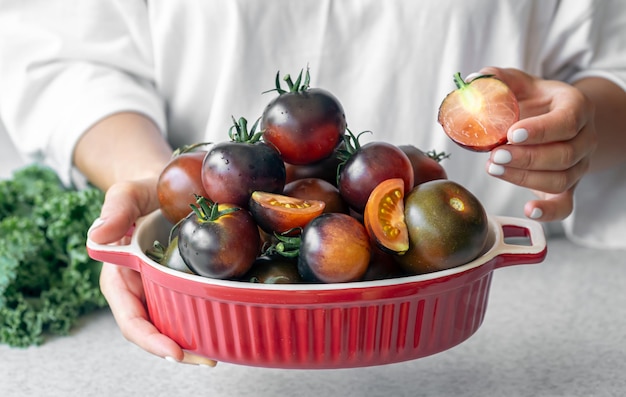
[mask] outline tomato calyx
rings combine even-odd
[[[240,117],[237,121],[232,115],[233,125],[229,129],[228,134],[231,142],[253,144],[259,141],[263,135],[262,131],[257,132],[257,128],[260,121],[259,117],[252,126],[250,130],[248,130],[248,122],[246,118]]]
[[[304,80],[302,83],[303,70],[301,70],[295,82],[294,82],[289,74],[284,75],[282,80],[285,81],[288,87],[288,90],[284,90],[281,85],[280,71],[277,72],[275,79],[275,88],[266,91],[262,93],[266,93],[276,91],[280,95],[288,93],[294,93],[303,92],[309,89],[310,85],[310,74],[308,66],[306,72],[304,76]]]
[[[240,210],[240,207],[231,207],[220,210],[217,202],[213,202],[205,197],[199,195],[195,195],[196,199],[196,204],[191,204],[190,206],[193,211],[196,215],[199,223],[209,222],[213,222],[217,220],[221,217]]]
[[[361,136],[366,133],[372,133],[372,131],[366,130],[361,132],[357,135],[354,135],[350,129],[346,127],[346,132],[343,136],[344,145],[342,147],[338,147],[337,152],[337,157],[339,161],[339,164],[337,168],[337,176],[336,180],[338,184],[340,174],[342,169],[350,158],[361,149],[361,145],[359,140]]]
[[[263,255],[267,256],[278,255],[288,258],[297,258],[300,252],[301,238],[301,234],[302,228],[293,228],[298,230],[297,236],[289,236],[293,229],[281,234],[275,232],[274,235],[277,241],[269,246],[264,252]]]
[[[146,256],[147,256],[154,261],[162,265],[163,260],[164,260],[167,247],[163,245],[159,240],[155,240],[150,248],[145,251]]]
[[[434,160],[439,163],[443,160],[449,158],[451,154],[443,152],[438,152],[435,150],[431,150],[425,153],[430,158]]]

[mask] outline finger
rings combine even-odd
[[[108,244],[119,240],[125,235],[133,225],[136,219],[158,208],[158,201],[156,193],[156,182],[150,178],[145,180],[119,183],[114,185],[107,191],[99,219],[96,220],[89,231],[90,238],[95,242],[101,244]]]
[[[489,67],[484,69],[480,72],[493,74],[511,88],[519,102],[520,106],[521,117],[519,121],[511,126],[508,132],[508,139],[510,143],[525,144],[535,144],[570,140],[587,125],[592,123],[594,111],[592,103],[580,90],[564,82],[539,79],[516,69],[510,68],[505,69]]]
[[[183,350],[171,339],[160,333],[148,319],[148,315],[144,303],[140,297],[143,296],[143,292],[140,275],[135,271],[110,264],[103,264],[100,279],[100,286],[123,336],[146,351],[161,357],[170,357],[176,361],[181,361],[185,358]]]
[[[183,363],[203,366],[214,367],[217,365],[217,361],[201,356],[190,353],[186,351],[184,353],[184,357],[182,361]]]
[[[532,219],[544,222],[560,221],[564,219],[572,213],[573,209],[573,197],[574,187],[562,193],[556,195],[552,195],[541,193],[537,193],[544,198],[543,199],[530,201],[525,205],[524,210],[526,216]]]
[[[591,127],[585,127],[582,131],[571,140],[539,145],[503,145],[493,150],[490,155],[490,162],[512,168],[532,170],[553,171],[561,171],[566,170],[574,166],[585,158],[591,155],[596,145],[596,137]]]
[[[488,161],[487,164],[487,172],[491,175],[519,186],[525,187],[530,189],[553,194],[558,194],[564,192],[572,187],[579,181],[589,168],[589,158],[587,157],[566,170],[560,171],[539,171],[508,167]]]

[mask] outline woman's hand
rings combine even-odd
[[[493,176],[533,190],[539,199],[528,202],[525,206],[525,213],[528,217],[542,221],[552,221],[565,219],[573,211],[573,196],[576,185],[589,169],[590,161],[597,144],[596,130],[594,124],[594,106],[587,96],[574,86],[562,82],[540,79],[515,69],[500,69],[491,67],[481,70],[480,74],[492,74],[504,81],[514,92],[520,104],[520,120],[509,129],[508,134],[509,145],[501,146],[493,150],[487,163],[487,171]]]
[[[140,274],[130,269],[112,264],[104,264],[101,272],[100,283],[101,289],[108,302],[117,323],[124,337],[152,354],[174,361],[194,364],[214,366],[214,361],[184,352],[176,342],[159,332],[149,320],[145,302],[145,298]],[[156,201],[156,181],[151,179],[137,181],[116,183],[107,192],[100,216],[94,223],[90,231],[90,238],[95,242],[101,244],[119,243],[126,244],[136,219],[158,208],[158,201]]]

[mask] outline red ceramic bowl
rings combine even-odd
[[[441,352],[466,340],[480,327],[485,315],[493,270],[504,266],[542,262],[548,250],[541,224],[525,219],[490,216],[490,246],[481,257],[463,266],[430,274],[385,280],[330,284],[288,284],[274,285],[212,279],[172,270],[149,259],[144,253],[156,240],[166,241],[171,226],[158,211],[138,221],[129,246],[99,245],[88,239],[87,250],[93,259],[128,267],[141,273],[146,296],[146,303],[151,320],[160,331],[174,340],[185,350],[219,361],[254,366],[301,369],[363,367],[411,360]],[[523,237],[522,243],[512,237]]]

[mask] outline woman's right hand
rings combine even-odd
[[[101,271],[100,282],[101,289],[110,307],[116,321],[124,337],[148,352],[172,361],[201,365],[215,366],[215,361],[185,352],[175,341],[160,333],[150,321],[145,303],[145,297],[141,277],[138,272],[124,267],[105,263]],[[90,229],[89,236],[95,242],[101,244],[127,244],[135,222],[140,217],[146,215],[158,208],[155,179],[142,179],[144,180],[122,182],[112,185],[107,191],[100,217],[94,223]]]

